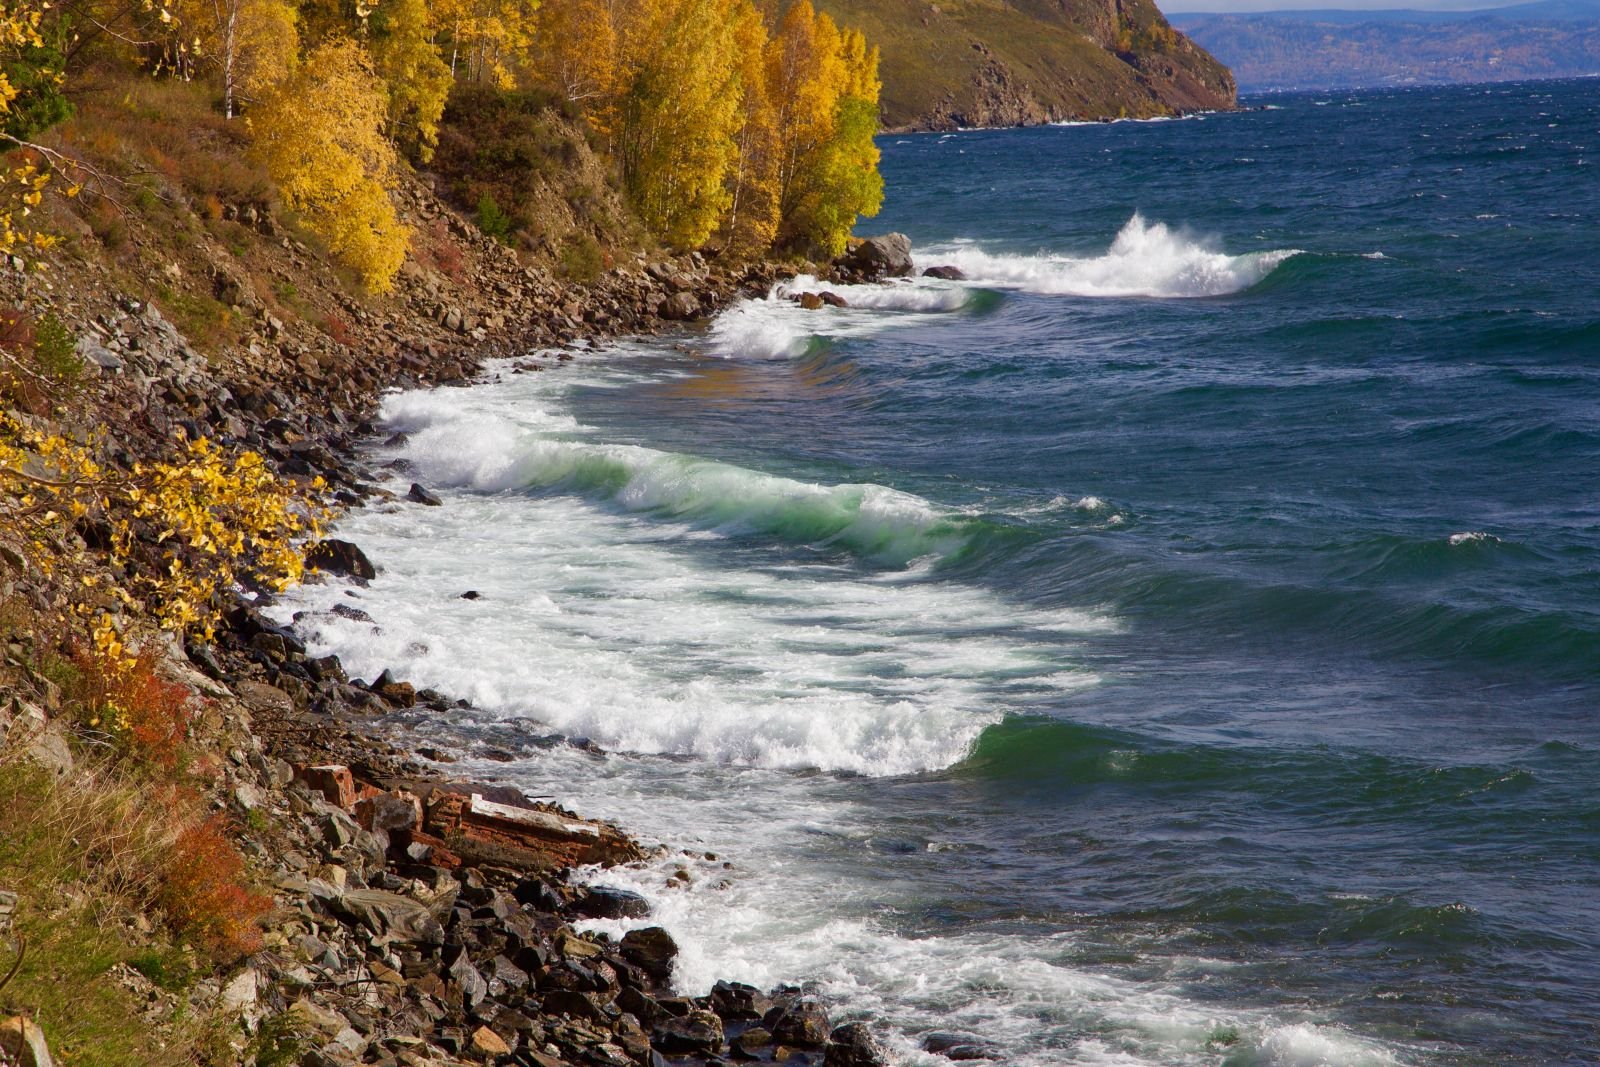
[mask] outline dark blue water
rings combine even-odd
[[[1106,684],[1042,703],[987,731],[964,763],[888,789],[896,803],[969,821],[984,846],[985,893],[972,900],[967,870],[947,871],[943,901],[924,869],[929,926],[1068,922],[1097,932],[1113,965],[1133,938],[1144,952],[1201,953],[1243,965],[1206,985],[1272,1002],[1336,1005],[1337,1017],[1430,1063],[1576,1063],[1600,1060],[1600,189],[1600,81],[1274,98],[1275,109],[1177,122],[903,137],[883,142],[888,205],[864,230],[909,233],[924,265],[982,250],[996,257],[1101,257],[1132,216],[1171,227],[1173,241],[1230,254],[1304,250],[1239,290],[1207,297],[1079,295],[1044,267],[964,312],[820,345],[799,358],[719,368],[715,405],[670,403],[682,384],[588,398],[580,414],[667,446],[824,481],[874,481],[985,516],[970,548],[939,566],[939,579],[988,584],[1022,603],[1101,606],[1127,624],[1078,654]]]
[[[1273,108],[1187,120],[884,139],[887,207],[862,230],[910,234],[920,264],[957,263],[969,281],[845,290],[851,309],[805,312],[779,294],[729,310],[709,330],[568,371],[393,401],[390,424],[413,432],[406,453],[450,507],[351,519],[353,533],[390,571],[361,594],[382,632],[330,622],[317,643],[371,673],[397,663],[417,682],[471,695],[483,711],[414,725],[471,749],[486,736],[516,760],[479,765],[683,845],[733,855],[738,871],[706,868],[696,890],[663,890],[664,870],[613,874],[656,899],[658,915],[691,950],[678,979],[691,992],[717,977],[814,981],[846,1011],[868,1015],[910,1064],[948,1062],[916,1050],[928,1029],[956,1028],[995,1042],[1005,1063],[1540,1065],[1600,1062],[1600,81],[1272,98]],[[566,755],[528,741],[549,729],[596,738],[613,756]]]

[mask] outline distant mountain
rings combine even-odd
[[[886,127],[900,129],[944,129],[956,127],[1029,125],[1074,118],[1146,117],[1235,106],[1235,85],[1226,67],[1168,24],[1153,0],[814,0],[842,24],[860,29],[881,50],[882,102]]]
[[[1539,0],[1533,3],[1476,11],[1291,11],[1238,14],[1185,13],[1172,15],[1170,21],[1232,69],[1242,90],[1317,89],[1532,79],[1600,74],[1600,0]]]

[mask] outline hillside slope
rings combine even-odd
[[[1186,14],[1173,17],[1177,23],[1233,66],[1241,86],[1249,91],[1371,87],[1375,86],[1500,81],[1583,76],[1600,73],[1600,4],[1590,0],[1552,0],[1547,2],[1475,12],[1277,12],[1257,14]]]
[[[890,129],[946,129],[958,127],[1027,125],[1059,120],[1152,116],[1235,106],[1235,85],[1231,74],[1222,64],[1170,26],[1151,0],[861,0],[819,0],[819,5],[842,23],[861,29],[882,51],[884,124]]]

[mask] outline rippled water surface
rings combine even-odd
[[[1178,121],[884,139],[889,205],[866,229],[906,231],[921,265],[956,264],[969,280],[838,288],[851,307],[807,312],[785,297],[826,287],[806,277],[726,311],[705,329],[466,389],[391,396],[383,415],[410,440],[378,454],[407,460],[448,506],[368,509],[341,525],[385,570],[370,588],[309,587],[281,608],[368,678],[387,667],[474,701],[474,711],[404,716],[394,726],[464,753],[467,770],[508,778],[682,849],[646,870],[594,875],[645,892],[684,947],[677,984],[698,993],[716,978],[813,983],[842,1009],[874,1018],[906,1063],[947,1063],[919,1048],[929,1030],[967,1031],[1015,1064],[1544,1064],[1600,1061],[1600,188],[1600,80],[1271,99],[1272,109]],[[377,626],[316,613],[356,597]],[[554,739],[590,737],[602,755]]]

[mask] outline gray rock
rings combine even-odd
[[[413,482],[407,494],[407,500],[427,506],[442,506],[442,500],[418,483]]]
[[[656,311],[658,317],[670,321],[690,321],[699,317],[700,311],[699,301],[692,292],[677,292],[661,301],[657,306]]]
[[[22,1067],[55,1067],[44,1034],[37,1024],[27,1017],[19,1015],[0,1021],[0,1052],[4,1052],[4,1062]]]
[[[225,1014],[245,1014],[251,1012],[256,1006],[259,988],[259,973],[252,967],[247,967],[223,986],[219,999],[219,1006]]]
[[[871,277],[904,277],[912,274],[914,267],[911,255],[911,241],[905,234],[892,233],[864,239],[846,254],[845,264]]]
[[[572,908],[575,913],[584,917],[609,919],[642,918],[650,914],[650,905],[644,897],[629,891],[605,887],[591,887],[586,893],[573,902]]]
[[[325,841],[331,849],[338,850],[350,844],[361,830],[359,824],[345,812],[335,809],[325,813],[319,823],[319,828]]]
[[[104,371],[117,372],[123,370],[124,362],[120,357],[109,349],[86,338],[80,340],[77,347],[78,353],[82,359]]]
[[[340,911],[359,922],[373,933],[372,945],[379,947],[397,942],[438,945],[444,943],[444,929],[428,908],[416,901],[392,892],[374,889],[358,889],[348,891],[338,898],[336,903]]]
[[[456,984],[461,991],[464,1004],[469,1008],[475,1007],[489,995],[488,983],[474,966],[465,950],[460,950],[454,962],[446,970],[446,976]]]
[[[879,1067],[887,1061],[883,1050],[864,1023],[856,1022],[840,1026],[830,1034],[824,1060],[824,1067]]]
[[[922,1049],[955,1061],[966,1061],[1000,1058],[1000,1052],[996,1046],[974,1035],[955,1032],[936,1031],[923,1036]]]
[[[947,265],[927,268],[922,272],[922,276],[937,279],[957,281],[966,280],[967,276],[957,267]]]

